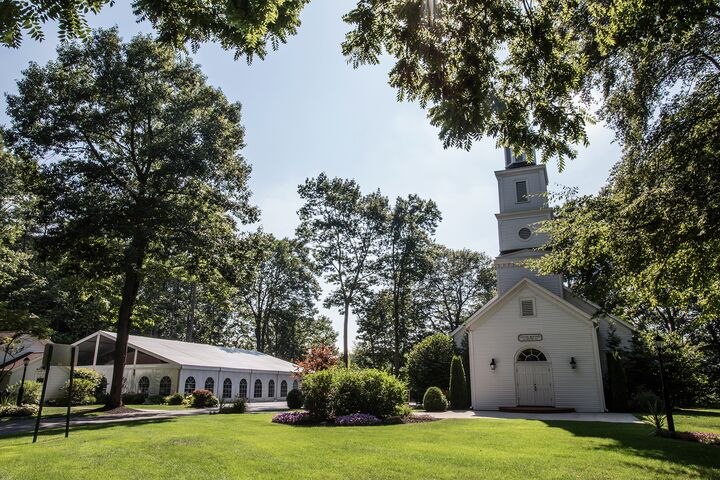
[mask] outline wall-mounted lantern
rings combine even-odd
[[[577,363],[574,357],[571,357],[570,364],[570,365],[572,369],[576,369],[577,365]]]
[[[496,363],[494,358],[492,358],[490,364],[490,368],[491,370],[495,370],[496,368]]]

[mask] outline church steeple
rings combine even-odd
[[[539,249],[547,242],[547,236],[537,231],[538,223],[551,218],[552,212],[547,203],[547,191],[548,179],[545,164],[537,165],[533,154],[514,155],[511,149],[505,147],[505,169],[494,172],[498,181],[500,210],[497,215],[500,253],[496,260],[498,283],[498,294],[502,294],[523,278],[528,277],[544,286],[558,295],[562,296],[562,282],[560,276],[540,277],[519,265],[526,260],[543,254]]]

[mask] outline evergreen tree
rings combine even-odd
[[[450,405],[452,409],[466,409],[468,406],[468,390],[466,382],[466,377],[462,357],[455,355],[452,359],[450,371],[449,396]]]

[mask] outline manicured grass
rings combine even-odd
[[[103,405],[95,404],[97,405],[80,405],[71,407],[71,416],[84,415],[88,416],[93,415],[98,415],[102,412],[90,412],[93,410],[103,407]],[[42,417],[45,418],[66,416],[67,407],[58,407],[44,406],[42,412]],[[21,419],[34,418],[34,416],[28,416],[24,417],[0,417],[0,421],[8,421],[16,419]]]
[[[136,405],[126,405],[128,408],[150,410],[182,410],[190,408],[183,405],[173,405],[151,404],[146,405],[144,404],[138,404]]]
[[[499,479],[526,478],[636,479],[645,478],[720,478],[720,447],[650,436],[646,425],[547,421],[469,419],[377,427],[294,427],[270,423],[271,414],[247,414],[243,415],[201,415],[150,422],[76,428],[66,440],[60,432],[45,432],[34,446],[27,435],[0,439],[1,479],[156,479],[181,478],[256,479],[260,478],[325,479],[495,478]]]
[[[674,413],[673,416],[677,432],[678,431],[708,432],[720,434],[720,409],[683,409]]]

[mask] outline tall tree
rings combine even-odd
[[[243,130],[240,124],[240,106],[229,102],[219,90],[208,86],[197,65],[142,35],[124,45],[115,30],[97,31],[86,44],[66,44],[58,47],[57,59],[42,67],[32,63],[18,83],[18,95],[7,95],[7,112],[12,122],[11,135],[17,147],[42,157],[43,198],[42,205],[49,240],[57,251],[63,251],[92,264],[95,270],[122,275],[114,364],[108,407],[121,406],[122,376],[133,312],[147,257],[165,258],[190,249],[212,249],[234,236],[235,222],[255,220],[256,212],[248,203],[247,179],[250,169],[238,152],[243,146]]]
[[[325,301],[327,306],[338,306],[343,314],[343,363],[348,366],[348,325],[351,306],[357,305],[361,294],[371,285],[376,275],[376,264],[379,253],[379,239],[382,234],[385,213],[387,209],[387,200],[378,193],[363,195],[355,181],[336,178],[330,180],[324,173],[313,179],[309,179],[297,189],[304,203],[299,212],[300,224],[297,229],[297,237],[308,244],[318,269],[325,274],[326,280],[336,288]]]
[[[260,232],[249,235],[247,241],[250,259],[237,267],[249,270],[244,281],[238,285],[239,295],[241,304],[253,321],[255,334],[255,347],[258,351],[271,353],[273,349],[271,343],[275,337],[275,332],[284,329],[293,330],[299,318],[313,318],[315,311],[314,304],[319,295],[320,288],[314,274],[307,250],[297,241],[286,239],[276,239],[273,235]],[[283,327],[284,322],[294,324]]]
[[[201,42],[215,41],[227,50],[234,50],[236,59],[243,54],[250,61],[255,54],[262,59],[267,54],[268,42],[274,50],[291,35],[295,34],[300,22],[299,17],[300,13],[309,0],[265,0],[261,2],[241,2],[214,0],[210,1],[190,0],[180,1],[132,0],[133,10],[139,21],[147,20],[158,30],[158,41],[183,49],[188,42],[195,51]],[[42,27],[47,21],[57,21],[60,40],[87,39],[91,34],[85,17],[87,13],[97,14],[102,8],[113,4],[114,0],[27,0],[23,1],[1,0],[0,5],[0,44],[14,48],[20,47],[24,30],[32,39],[40,41],[44,39]]]
[[[383,272],[382,276],[387,284],[392,299],[391,303],[393,335],[393,371],[395,375],[399,374],[402,362],[403,354],[408,349],[407,312],[405,306],[416,284],[430,271],[434,232],[442,216],[433,200],[424,200],[415,195],[409,195],[407,199],[398,197],[389,214],[382,247],[381,263]]]
[[[628,1],[586,0],[517,1],[493,0],[478,2],[451,0],[361,0],[344,18],[354,29],[347,34],[342,50],[353,66],[378,63],[384,51],[397,59],[389,74],[389,84],[398,90],[398,98],[416,101],[428,109],[429,122],[438,127],[445,146],[467,147],[483,136],[495,136],[500,145],[510,145],[521,151],[541,150],[543,161],[555,156],[561,161],[576,156],[573,145],[587,143],[586,124],[593,121],[592,110],[599,104],[598,116],[613,125],[622,136],[642,134],[649,121],[680,92],[697,89],[707,77],[716,77],[720,71],[720,1],[708,0],[688,2],[684,0]]]
[[[486,254],[465,249],[455,250],[442,246],[436,246],[433,257],[432,268],[419,287],[417,296],[423,312],[434,331],[448,334],[457,328],[474,312],[491,299],[494,294],[496,285],[495,271],[491,260]]]

